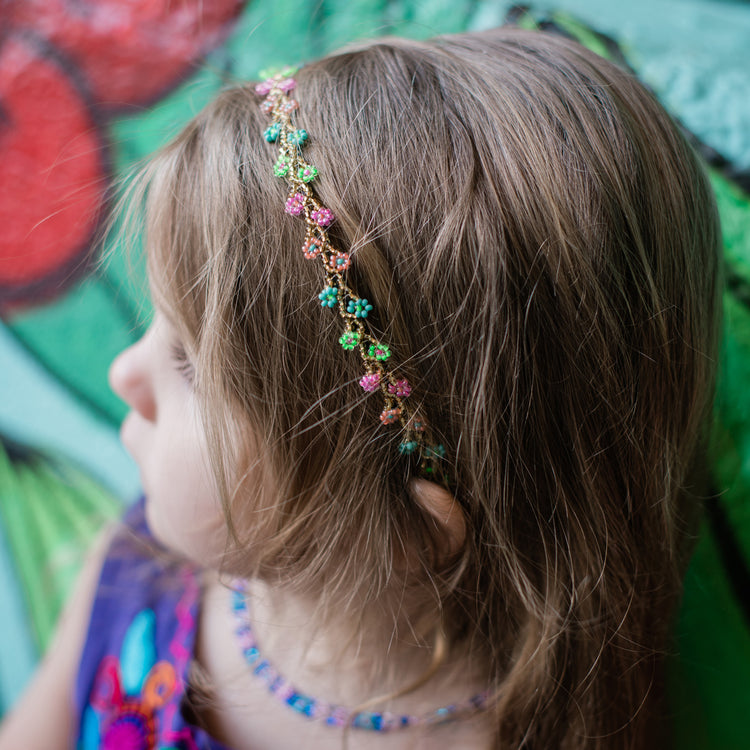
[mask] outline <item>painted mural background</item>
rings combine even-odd
[[[393,33],[418,37],[497,25],[505,20],[571,34],[600,53],[628,62],[692,134],[709,163],[722,214],[727,265],[726,318],[716,425],[711,460],[717,497],[710,501],[675,632],[679,658],[674,658],[669,681],[679,748],[750,748],[750,520],[750,254],[750,4],[703,0],[635,0],[626,4],[593,0],[542,1],[526,13],[501,0],[316,0],[0,0],[0,489],[0,714],[14,702],[49,638],[58,611],[88,543],[105,518],[112,517],[139,493],[136,469],[118,444],[117,428],[126,410],[107,387],[106,370],[114,355],[141,335],[151,314],[138,261],[131,266],[117,248],[98,242],[126,171],[168,139],[228,80],[251,78],[268,65],[309,60],[353,39]]]

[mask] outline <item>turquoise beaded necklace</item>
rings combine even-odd
[[[490,696],[490,690],[475,695],[463,702],[442,707],[423,715],[401,715],[388,712],[353,711],[346,707],[314,698],[299,690],[283,677],[261,654],[251,627],[247,599],[248,594],[246,581],[235,581],[232,585],[232,609],[236,625],[235,632],[245,659],[254,674],[265,683],[269,691],[298,714],[332,727],[348,727],[362,730],[384,732],[420,726],[432,726],[465,717],[469,713],[474,713],[487,707]]]

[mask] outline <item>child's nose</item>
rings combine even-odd
[[[153,422],[156,418],[156,402],[154,396],[152,378],[149,368],[149,361],[147,355],[147,343],[144,337],[120,353],[113,361],[109,369],[109,382],[112,389],[125,403],[146,419]]]

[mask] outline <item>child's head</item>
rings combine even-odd
[[[309,64],[296,74],[297,123],[311,134],[304,156],[319,169],[315,195],[338,217],[328,235],[353,256],[348,283],[375,306],[370,326],[390,344],[395,361],[442,444],[461,523],[447,530],[419,500],[414,463],[398,454],[399,434],[379,425],[381,402],[361,390],[362,362],[338,344],[342,321],[319,303],[320,267],[302,257],[303,223],[284,212],[288,184],[271,174],[276,152],[261,135],[268,123],[250,86],[225,91],[158,155],[150,170],[147,235],[150,271],[157,301],[170,315],[190,357],[213,466],[239,542],[227,564],[246,575],[259,574],[317,592],[332,609],[354,611],[407,586],[416,615],[441,624],[450,642],[468,644],[485,658],[506,717],[501,736],[517,743],[536,709],[545,705],[548,718],[534,730],[542,740],[555,720],[565,721],[571,738],[613,732],[638,708],[652,676],[651,649],[661,646],[678,585],[686,484],[708,417],[715,366],[718,315],[718,230],[713,200],[696,158],[664,111],[632,76],[565,39],[513,30],[499,30],[419,42],[385,39]]]

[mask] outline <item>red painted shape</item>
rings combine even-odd
[[[94,97],[100,105],[113,107],[149,103],[163,94],[181,78],[192,63],[222,41],[230,23],[241,11],[243,0],[66,0],[10,0],[9,16],[14,26],[31,28],[58,47],[82,71]]]
[[[85,249],[101,208],[104,179],[101,147],[97,131],[82,98],[68,77],[52,58],[41,56],[27,39],[7,36],[0,48],[0,217],[0,286],[21,286],[44,278],[65,265]]]

